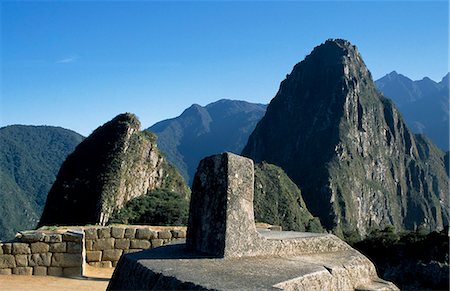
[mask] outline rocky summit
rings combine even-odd
[[[140,131],[140,123],[136,116],[129,113],[121,114],[97,129],[81,143],[77,147],[73,153],[65,160],[48,195],[45,207],[39,225],[61,225],[106,224],[114,210],[120,209],[127,201],[146,194],[155,189],[165,189],[179,194],[181,199],[188,199],[189,190],[182,178],[160,153],[156,146],[156,136],[146,131]]]
[[[318,216],[325,227],[345,236],[363,236],[371,229],[393,225],[398,229],[414,229],[420,225],[430,230],[439,229],[448,224],[448,175],[445,169],[443,152],[423,136],[412,134],[396,107],[375,88],[372,77],[356,47],[346,40],[337,39],[327,41],[317,47],[301,62],[294,66],[292,71],[281,84],[278,92],[269,105],[266,113],[251,135],[242,153],[258,162],[264,161],[280,166],[299,187],[307,206],[314,216]]]

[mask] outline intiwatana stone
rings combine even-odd
[[[140,123],[136,116],[129,113],[119,115],[96,130],[76,147],[75,151],[65,160],[47,197],[46,204],[39,225],[77,225],[96,224],[105,225],[114,211],[122,208],[127,201],[146,194],[155,189],[166,189],[180,194],[180,199],[187,199],[190,191],[182,178],[157,149],[155,136],[148,131],[140,132]]]
[[[413,230],[421,225],[430,230],[438,230],[449,224],[449,196],[448,175],[445,170],[444,153],[424,136],[414,135],[406,125],[402,116],[391,100],[382,95],[375,87],[372,77],[356,47],[346,40],[337,39],[327,41],[317,47],[301,62],[295,65],[291,73],[282,81],[278,92],[269,105],[266,113],[250,136],[242,154],[258,162],[264,161],[281,167],[299,187],[308,208],[314,216],[319,217],[323,226],[338,233],[346,235],[366,235],[371,228],[384,228],[388,225],[393,225],[399,230],[404,229]]]
[[[377,278],[375,267],[368,259],[332,234],[288,232],[264,230],[256,231],[253,213],[253,164],[251,160],[229,153],[225,153],[203,159],[200,163],[194,180],[186,244],[171,244],[138,253],[124,255],[119,262],[108,286],[108,290],[165,289],[198,290],[202,289],[217,290],[261,290],[276,289],[297,290],[399,290],[392,284]]]
[[[186,244],[188,248],[220,257],[241,256],[247,253],[256,236],[256,230],[254,222],[253,202],[254,169],[252,160],[230,153],[224,153],[203,159],[199,164],[197,172],[194,178],[192,189]]]

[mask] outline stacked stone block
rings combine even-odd
[[[141,251],[145,249],[154,248],[175,240],[186,238],[186,228],[181,227],[167,228],[160,230],[145,226],[118,226],[98,227],[81,227],[69,230],[65,229],[58,229],[54,232],[46,231],[25,231],[18,234],[15,241],[11,242],[0,243],[0,275],[9,275],[13,274],[22,275],[78,276],[82,276],[85,262],[94,267],[115,267],[121,256],[127,253]]]
[[[58,276],[81,276],[83,271],[83,232],[67,231],[63,233],[46,233],[38,231],[27,231],[19,234],[14,242],[0,243],[0,275],[7,275],[11,274],[22,275],[39,275],[43,276],[47,275]]]
[[[86,262],[90,265],[96,267],[115,267],[122,254],[140,251],[161,246],[169,242],[179,239],[183,239],[187,236],[185,229],[173,229],[155,230],[151,227],[131,226],[110,226],[106,227],[88,227],[84,228],[86,243]]]

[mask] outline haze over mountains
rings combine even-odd
[[[374,82],[378,89],[386,96],[392,99],[399,109],[411,130],[416,133],[423,133],[436,143],[442,149],[449,151],[449,74],[445,75],[440,82],[436,82],[426,77],[421,80],[414,81],[403,75],[394,71]]]
[[[240,153],[256,124],[263,116],[267,106],[262,104],[254,104],[243,101],[223,99],[203,107],[196,104],[185,110],[180,116],[159,122],[148,129],[158,136],[157,144],[169,159],[180,171],[190,186],[199,161],[206,156],[224,151]],[[421,81],[413,81],[403,75],[393,72],[375,81],[375,85],[385,96],[393,100],[404,117],[408,125],[414,133],[422,133],[434,141],[441,149],[448,150],[449,128],[448,120],[449,112],[448,104],[449,100],[448,79],[448,74],[438,84],[426,77]]]
[[[207,105],[203,107],[199,105],[195,104],[188,108],[179,116],[175,118],[162,121],[153,125],[148,129],[158,136],[157,143],[162,152],[166,154],[169,161],[176,165],[182,175],[190,186],[196,169],[200,160],[206,156],[222,152],[227,151],[239,154],[246,143],[249,135],[253,130],[257,123],[265,113],[266,105],[249,103],[249,102],[223,99]]]
[[[32,228],[36,225],[43,208],[47,194],[56,177],[61,163],[84,137],[69,130],[50,127],[9,126],[0,129],[1,147],[0,172],[1,176],[0,199],[6,202],[1,204],[0,232],[0,240],[13,236],[16,231],[21,229]],[[158,147],[179,170],[185,179],[190,183],[200,159],[208,155],[226,151],[240,153],[259,120],[264,116],[267,106],[262,104],[253,104],[248,102],[223,99],[204,106],[194,104],[177,117],[159,122],[149,128],[158,135]],[[448,75],[439,83],[426,78],[420,81],[412,81],[408,78],[393,72],[375,82],[377,87],[397,104],[401,113],[405,112],[405,121],[413,131],[422,131],[427,135],[433,136],[441,148],[448,148]],[[406,189],[403,185],[420,184],[426,194],[426,189],[439,187],[443,176],[441,169],[436,173],[423,171],[421,166],[414,168],[409,161],[408,168],[404,168],[405,174],[409,175],[409,182],[402,182],[400,188]],[[416,154],[427,159],[432,168],[442,160],[441,152],[428,142],[426,138],[417,136],[412,138]],[[436,201],[418,203],[408,200],[409,205],[416,203],[419,213],[430,213],[426,203],[436,206]],[[415,175],[426,175],[431,173],[432,180],[425,177],[426,183],[414,180]],[[397,124],[403,128],[399,134],[404,136],[408,132],[400,120]],[[292,217],[296,216],[295,209],[286,209]],[[273,201],[287,201],[285,197],[279,196]],[[400,212],[404,213],[409,206],[402,205]],[[255,197],[255,201],[267,202],[267,200]],[[283,216],[283,208],[275,210]],[[291,132],[295,127],[291,126],[285,130]],[[448,166],[448,154],[443,158]],[[288,139],[282,139],[279,143],[285,143]],[[359,117],[357,107],[354,114]],[[279,220],[281,224],[288,223]],[[261,193],[262,197],[268,193]],[[290,103],[285,105],[293,107]],[[448,180],[448,168],[446,174]]]
[[[84,137],[73,131],[57,127],[14,125],[0,128],[0,240],[13,237],[17,231],[35,227],[43,210],[48,192],[54,181],[61,165],[66,158],[84,138]]]

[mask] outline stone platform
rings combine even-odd
[[[111,279],[108,290],[253,290],[283,289],[288,290],[399,290],[394,284],[379,279],[374,266],[368,259],[332,234],[269,231],[256,229],[253,211],[253,189],[254,179],[253,164],[251,160],[229,153],[206,158],[200,162],[194,181],[192,192],[186,242],[164,246],[150,250],[122,256]]]
[[[245,257],[229,259],[213,258],[205,254],[186,249],[185,244],[179,243],[137,253],[124,255],[117,266],[107,290],[237,290],[275,290],[279,289],[290,290],[398,290],[393,284],[382,280],[377,277],[373,264],[358,252],[352,249],[336,252],[314,254],[286,257],[277,256],[255,257]],[[283,232],[282,236],[290,236],[289,232]]]

